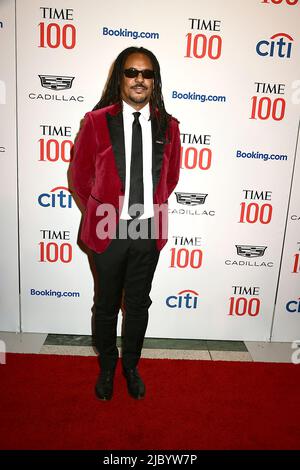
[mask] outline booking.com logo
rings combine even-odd
[[[128,30],[127,28],[110,29],[107,27],[103,27],[102,29],[102,33],[104,36],[109,35],[109,36],[122,37],[129,37],[133,39],[139,39],[137,38],[146,39],[159,39],[159,33],[151,32],[146,32],[142,31],[142,32]]]

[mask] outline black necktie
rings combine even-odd
[[[129,214],[132,216],[140,215],[144,212],[142,207],[140,211],[139,209],[139,214],[137,214],[130,209],[133,204],[137,204],[144,205],[144,197],[143,174],[143,163],[142,140],[142,131],[141,126],[139,120],[140,112],[133,112],[134,120],[132,126],[132,147],[131,154],[130,177],[129,207]]]

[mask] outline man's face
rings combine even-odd
[[[145,79],[140,72],[137,77],[132,78],[128,78],[123,74],[121,85],[121,96],[124,101],[137,110],[141,109],[149,102],[152,92],[154,84],[154,79]],[[153,66],[151,61],[149,57],[141,53],[132,53],[126,60],[124,65],[124,69],[129,69],[133,68],[139,70],[153,70]]]

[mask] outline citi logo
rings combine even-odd
[[[48,207],[57,208],[55,207],[66,208],[72,208],[72,197],[71,193],[69,189],[65,187],[57,187],[50,190],[50,193],[43,193],[38,196],[38,204],[44,208]]]
[[[300,313],[300,296],[297,300],[293,300],[289,301],[286,305],[286,308],[287,312],[292,313]]]
[[[185,205],[193,206],[197,205],[204,204],[207,194],[195,193],[179,192],[175,192],[177,203]]]
[[[242,245],[236,245],[237,253],[237,255],[242,256],[249,258],[251,258],[263,256],[267,247],[265,246]]]
[[[184,291],[180,291],[177,295],[174,295],[167,297],[166,301],[166,305],[170,308],[179,308],[196,309],[198,305],[199,294],[195,291],[191,290],[182,290]]]
[[[72,86],[73,81],[75,77],[64,76],[44,75],[39,75],[42,87],[53,90],[59,90],[70,89]]]
[[[285,33],[277,33],[272,36],[269,40],[262,40],[257,43],[256,50],[257,54],[261,56],[268,56],[272,57],[276,56],[280,58],[290,58],[291,54],[293,38],[289,35]]]

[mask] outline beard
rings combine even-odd
[[[130,93],[129,97],[131,100],[133,102],[138,104],[142,103],[147,102],[150,98],[147,93],[141,95],[133,93]],[[147,92],[147,88],[145,87],[142,89],[146,92]],[[132,89],[134,92],[135,87],[133,87]]]
[[[136,96],[132,96],[132,94],[130,97],[131,101],[138,104],[142,103],[147,102],[148,98],[147,96],[141,96],[139,97],[135,95]]]

